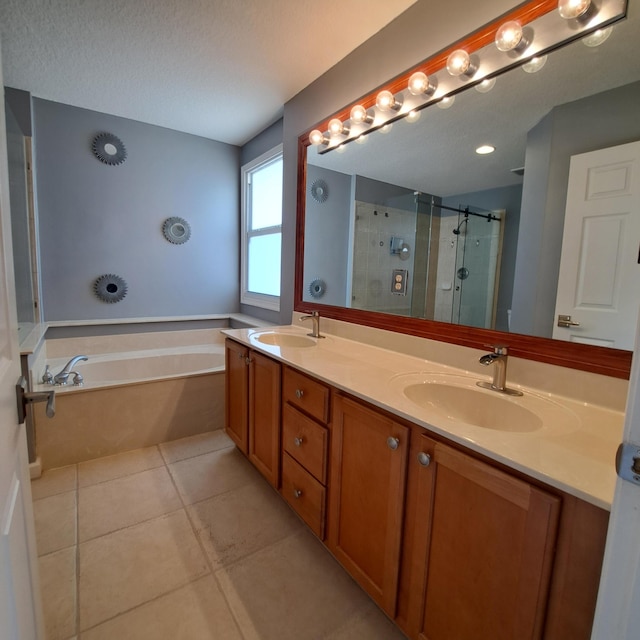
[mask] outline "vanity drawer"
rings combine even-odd
[[[301,413],[289,404],[285,404],[283,408],[283,427],[282,431],[283,449],[317,479],[321,484],[326,484],[328,430]]]
[[[329,388],[322,384],[292,369],[285,367],[283,379],[283,401],[288,402],[301,409],[308,414],[320,421],[326,424],[329,419]]]
[[[326,489],[310,474],[286,453],[283,453],[282,468],[282,478],[281,493],[284,498],[320,539],[324,540]]]

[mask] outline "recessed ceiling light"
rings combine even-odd
[[[495,147],[494,147],[490,145],[482,145],[475,149],[477,154],[484,155],[492,153],[495,151]]]

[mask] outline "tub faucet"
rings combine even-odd
[[[512,389],[506,387],[506,374],[508,354],[508,347],[495,344],[493,352],[481,356],[479,360],[481,365],[488,366],[493,364],[494,368],[493,375],[493,380],[491,383],[482,381],[476,383],[478,386],[509,395],[518,396],[524,395],[520,391]]]
[[[60,372],[53,377],[53,384],[59,385],[63,385],[67,384],[68,378],[71,373],[76,373],[71,371],[76,363],[80,361],[84,361],[88,360],[88,357],[84,355],[78,355],[71,358],[71,359]]]
[[[313,311],[310,315],[300,316],[300,322],[310,319],[312,320],[312,332],[306,335],[316,338],[324,338],[325,336],[320,335],[320,315],[318,311]]]

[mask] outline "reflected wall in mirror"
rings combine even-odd
[[[299,306],[307,310],[319,302],[328,314],[365,323],[435,337],[468,344],[499,340],[515,345],[523,335],[633,349],[640,291],[637,261],[626,257],[637,253],[640,231],[632,231],[631,222],[640,220],[640,185],[636,185],[636,195],[629,195],[627,179],[640,174],[640,160],[636,151],[635,169],[612,172],[587,167],[585,177],[606,174],[610,190],[622,179],[624,196],[616,198],[611,210],[613,224],[587,224],[567,231],[569,242],[563,240],[571,157],[624,144],[618,156],[607,156],[606,166],[627,166],[630,142],[639,140],[640,68],[636,54],[640,35],[640,19],[632,15],[613,26],[610,37],[594,48],[579,40],[551,53],[538,73],[528,73],[519,65],[497,76],[489,92],[480,84],[456,94],[452,108],[440,109],[435,103],[418,112],[419,117],[403,118],[330,152],[301,142],[306,155],[306,185],[324,179],[331,195],[320,204],[306,191],[304,202],[304,258],[298,273]],[[600,263],[614,265],[607,273],[593,268],[574,269],[573,300],[558,300],[558,280],[561,258],[578,234]],[[558,315],[571,315],[578,322],[581,309],[605,309],[604,334],[596,334],[587,315],[580,326],[557,327]],[[614,341],[609,339],[609,319],[621,299],[632,300],[623,313],[626,327]],[[544,360],[555,348],[552,341],[523,341],[522,356]],[[321,299],[311,296],[307,285],[317,278],[327,283]],[[586,350],[581,367],[596,370],[599,353]],[[436,324],[443,322],[465,325],[463,334]],[[488,154],[475,153],[482,144],[496,148]],[[469,332],[466,327],[482,328],[486,333]],[[604,213],[599,208],[593,214],[602,222]],[[595,264],[582,255],[583,267]],[[388,315],[415,319],[406,322]],[[401,287],[396,289],[398,275],[402,276]],[[629,274],[622,280],[622,266]]]

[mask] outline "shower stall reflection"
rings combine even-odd
[[[445,206],[435,198],[424,194],[414,193],[390,198],[383,205],[359,201],[355,202],[351,250],[348,262],[351,276],[347,284],[347,301],[355,308],[495,329],[501,250],[505,211],[487,211],[465,204],[455,207]]]

